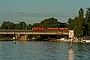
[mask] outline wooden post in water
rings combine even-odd
[[[72,40],[71,38],[70,49],[68,51],[68,60],[74,60],[74,56],[73,58],[74,54],[74,51],[72,47]]]

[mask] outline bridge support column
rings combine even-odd
[[[27,35],[25,33],[23,36],[22,34],[19,40],[22,41],[27,41]]]

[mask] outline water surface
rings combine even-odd
[[[69,47],[69,43],[59,42],[18,42],[15,44],[14,45],[12,41],[0,41],[0,60],[68,60],[68,53]],[[75,53],[74,56],[74,60],[90,60],[90,44],[85,44],[73,43],[73,48]]]

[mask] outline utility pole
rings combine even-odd
[[[25,36],[25,40],[27,40],[27,23],[26,25],[26,29]]]
[[[24,29],[24,21],[23,23],[23,31]]]
[[[87,30],[86,32],[86,39],[87,37]]]

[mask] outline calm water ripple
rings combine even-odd
[[[57,42],[17,42],[17,44],[13,44],[13,42],[11,41],[0,41],[0,60],[68,60],[68,53],[69,47],[69,43]],[[74,60],[90,60],[90,51],[89,53],[90,49],[90,44],[85,44],[73,43],[73,48],[75,53],[74,56]]]

